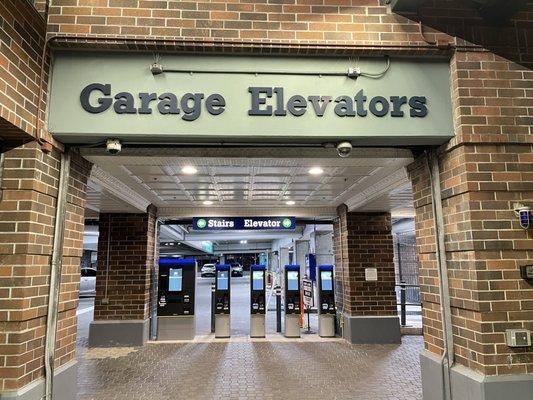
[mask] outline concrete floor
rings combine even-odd
[[[322,339],[315,335],[303,335],[302,339],[286,339],[275,333],[275,313],[271,311],[267,317],[267,340],[249,340],[249,288],[248,277],[232,279],[232,339],[214,339],[210,333],[210,278],[199,278],[197,290],[197,334],[206,339],[188,343],[151,343],[139,348],[87,348],[88,323],[92,320],[93,299],[81,299],[78,314],[78,400],[85,400],[142,400],[278,399],[291,400],[301,399],[312,400],[336,399],[379,400],[421,400],[419,353],[424,346],[421,336],[404,336],[401,345],[351,345],[340,339]],[[316,315],[311,321],[311,328],[316,331]]]

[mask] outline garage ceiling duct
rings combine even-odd
[[[415,12],[424,4],[426,0],[386,0],[386,4],[390,4],[391,8],[393,12]]]
[[[500,24],[508,20],[522,8],[526,5],[527,0],[467,0],[464,2],[475,8],[479,13],[479,15],[489,22]],[[403,12],[416,12],[421,7],[425,5],[426,0],[386,0],[386,4],[390,4],[392,11],[400,13]]]
[[[476,8],[481,16],[488,21],[493,23],[500,24],[505,22],[513,16],[522,8],[527,4],[527,0],[467,0],[471,5]]]

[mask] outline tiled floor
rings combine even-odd
[[[234,342],[178,344],[149,344],[142,348],[94,350],[84,351],[79,355],[79,399],[129,399],[157,400],[169,399],[305,399],[414,400],[421,399],[418,356],[422,343],[420,337],[404,337],[402,345],[355,346],[340,342],[285,343],[281,342]]]
[[[252,341],[246,337],[248,316],[245,309],[239,310],[232,319],[232,340],[216,340],[208,336],[209,324],[202,319],[196,326],[202,338],[193,343],[151,343],[141,348],[87,349],[87,326],[92,317],[89,303],[84,305],[79,314],[78,367],[78,400],[99,399],[152,400],[271,399],[294,400],[298,399],[315,400],[343,399],[358,400],[421,400],[421,388],[418,355],[423,345],[421,336],[404,336],[402,345],[350,345],[342,340],[322,340],[314,334],[301,339],[287,340],[275,335],[275,320],[267,324],[271,340]],[[239,302],[232,304],[237,310]]]

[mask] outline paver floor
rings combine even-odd
[[[342,340],[321,340],[315,335],[307,336],[300,341],[296,339],[285,340],[275,334],[275,323],[270,325],[270,341],[261,340],[252,341],[243,334],[249,328],[245,325],[248,317],[246,310],[235,310],[235,323],[232,328],[234,336],[231,340],[214,340],[208,336],[193,343],[150,343],[143,347],[133,348],[87,348],[87,326],[93,315],[86,309],[79,314],[78,363],[78,400],[120,400],[184,400],[239,399],[326,400],[332,399],[369,400],[421,400],[419,353],[423,346],[422,338],[417,336],[404,336],[401,345],[351,345]],[[196,326],[202,335],[209,325],[203,320]]]

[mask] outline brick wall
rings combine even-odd
[[[533,329],[533,286],[520,278],[519,266],[531,262],[531,252],[533,245],[531,234],[521,229],[511,210],[513,202],[520,199],[530,205],[533,200],[531,191],[509,190],[514,182],[469,181],[468,185],[486,187],[482,190],[476,189],[445,197],[444,204],[446,243],[455,340],[455,350],[458,362],[486,374],[519,373],[531,372],[533,367],[533,349],[510,350],[505,344],[504,335],[505,329],[516,328]],[[422,194],[428,183],[423,162],[417,162],[411,170],[417,207],[417,235],[420,263],[420,280],[424,306],[423,320],[426,348],[435,353],[441,353],[443,348],[438,283],[434,250],[431,204]],[[481,145],[462,148],[455,151],[470,159],[486,158],[487,163],[499,163],[501,159],[517,160],[526,153],[517,153],[515,147],[502,145],[495,148]],[[510,170],[531,167],[531,162],[521,164],[517,161],[505,163]],[[480,168],[478,162],[466,162],[465,168],[475,170]],[[453,155],[445,154],[442,166],[444,170],[441,176],[446,174],[446,160]],[[524,147],[530,158],[532,147]],[[496,175],[500,172],[483,172],[483,174]],[[515,357],[509,365],[509,354]],[[443,195],[448,189],[444,186]]]
[[[531,108],[533,104],[533,71],[490,53],[458,53],[452,61],[453,91],[456,136],[442,151],[440,163],[447,258],[448,262],[456,357],[459,363],[486,374],[532,373],[533,369],[533,349],[510,349],[504,343],[505,328],[533,328],[533,286],[520,278],[519,267],[533,260],[533,232],[521,229],[512,210],[515,202],[533,205],[533,149]],[[417,237],[421,267],[420,273],[424,305],[424,332],[427,350],[440,354],[443,348],[438,283],[434,251],[433,228],[429,180],[423,159],[418,161],[410,167],[415,202]]]
[[[46,7],[47,1],[50,2],[50,0],[30,0],[30,2],[32,2],[39,13],[44,16],[45,9]]]
[[[50,267],[55,221],[55,212],[60,162],[57,149],[48,155],[43,153],[35,142],[6,152],[1,184],[2,192],[0,203],[0,290],[1,294],[0,313],[0,390],[6,391],[20,388],[43,375],[44,350]],[[79,263],[82,250],[83,216],[86,180],[90,166],[88,162],[73,154],[67,201],[66,229],[61,286],[56,358],[56,367],[73,359],[75,350],[77,294],[79,283]]]
[[[380,0],[286,0],[281,2],[253,1],[185,1],[163,0],[55,0],[50,8],[49,35],[110,38],[100,46],[124,48],[124,44],[118,38],[160,40],[168,40],[160,46],[165,49],[175,48],[184,49],[183,44],[189,44],[191,49],[199,51],[217,51],[223,48],[230,51],[258,51],[262,48],[294,46],[297,53],[304,52],[307,45],[312,45],[315,53],[322,50],[315,45],[325,46],[330,51],[341,53],[345,48],[365,48],[369,51],[378,52],[383,50],[411,52],[415,45],[417,52],[427,48],[436,53],[437,49],[427,44],[418,32],[418,25],[401,16],[389,12],[387,7],[380,6]],[[443,40],[451,39],[430,29],[427,33],[429,38]],[[129,44],[130,48],[146,48],[151,44],[141,41]],[[77,39],[77,46],[83,46],[84,41]],[[172,44],[171,40],[181,42]]]
[[[146,214],[100,214],[99,223],[98,262],[94,320],[143,320],[149,317],[150,283],[150,272],[154,262],[154,233],[156,217],[156,211],[155,207],[150,206]],[[110,238],[109,245],[109,265],[107,265],[107,255],[108,237]],[[104,304],[104,298],[110,299],[108,304]]]
[[[395,276],[393,257],[393,241],[391,231],[391,219],[389,213],[364,213],[346,212],[346,207],[339,207],[339,216],[334,225],[334,247],[337,284],[342,291],[340,301],[343,306],[339,307],[348,315],[371,315],[375,316],[396,315]],[[376,268],[378,272],[378,282],[367,282],[365,278],[365,268]],[[338,281],[342,282],[338,285]]]
[[[37,134],[35,133],[37,114],[38,90],[40,79],[42,49],[44,45],[45,29],[45,22],[29,1],[15,0],[2,0],[0,4],[0,139],[12,141],[19,144],[32,139]],[[46,95],[48,76],[46,73],[45,78],[44,92]]]
[[[533,235],[521,229],[512,211],[514,201],[533,205],[533,183],[532,132],[533,79],[531,49],[527,44],[533,33],[531,14],[533,3],[529,2],[509,22],[497,27],[487,23],[474,13],[465,13],[457,2],[433,2],[434,6],[441,7],[441,15],[460,15],[461,19],[436,18],[437,13],[427,9],[409,17],[458,37],[457,44],[473,42],[491,51],[475,52],[462,49],[451,58],[452,94],[454,105],[455,137],[441,151],[440,167],[445,223],[445,233],[454,329],[455,353],[459,363],[486,374],[532,373],[533,369],[532,349],[510,349],[504,343],[504,330],[511,328],[533,329],[533,287],[519,278],[519,266],[532,261]],[[420,159],[410,167],[416,210],[416,225],[424,306],[423,317],[426,349],[441,355],[443,347],[438,285],[429,181],[424,161]],[[456,13],[447,4],[454,4]]]

